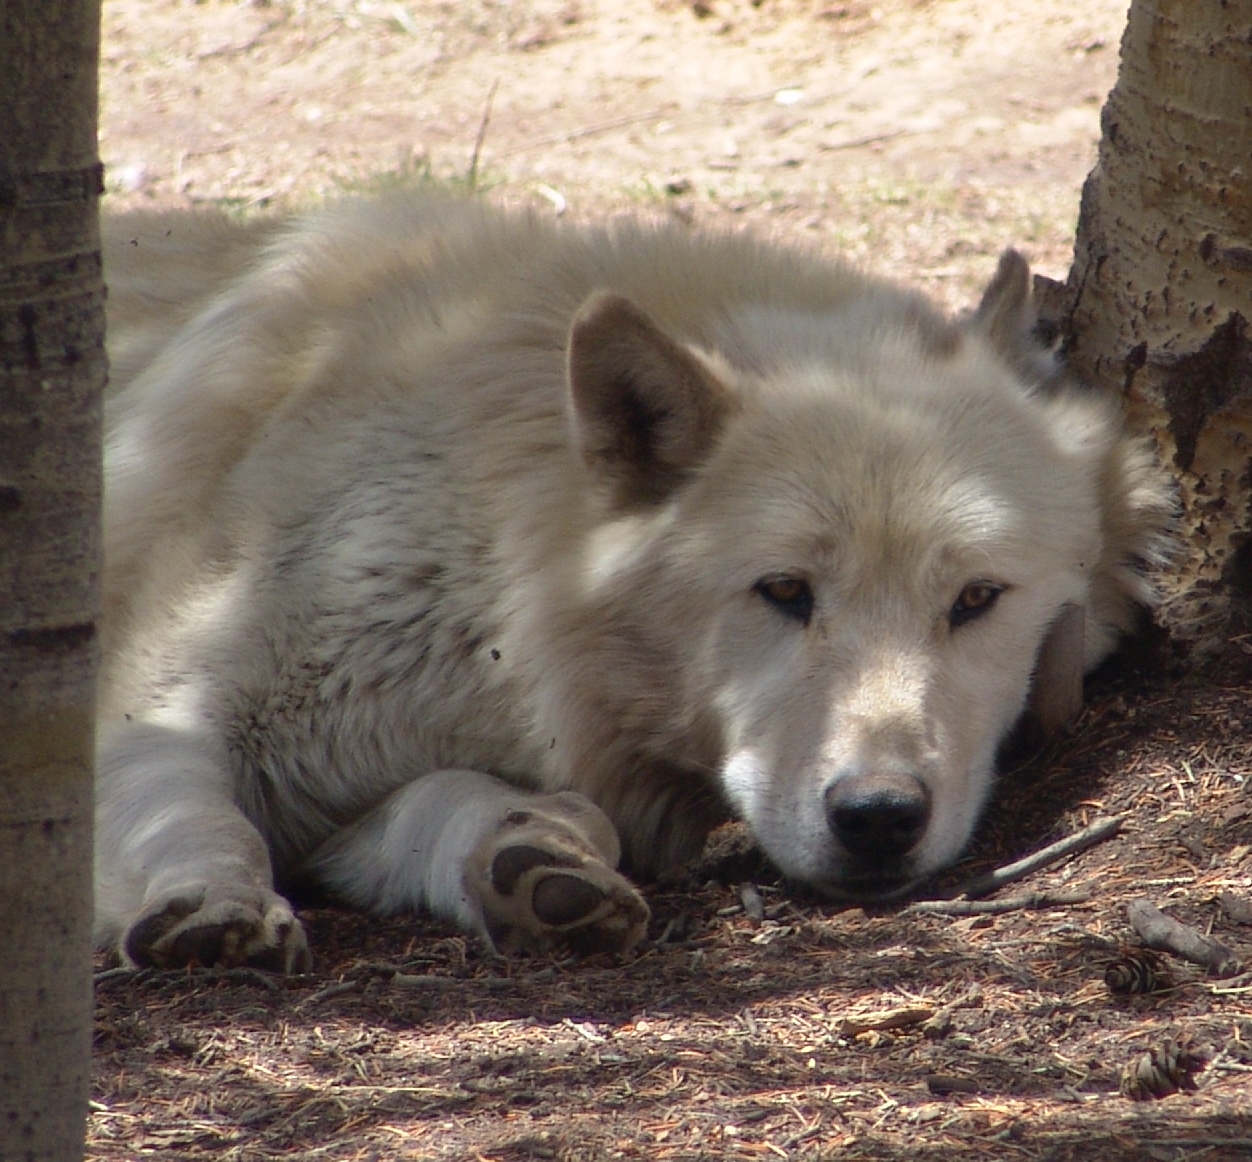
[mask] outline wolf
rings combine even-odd
[[[416,194],[343,202],[292,218],[150,215],[112,221],[105,246],[113,375],[107,414],[104,606],[96,833],[97,941],[133,965],[246,964],[300,972],[311,957],[289,895],[301,883],[376,914],[425,909],[506,954],[553,948],[628,950],[645,934],[649,910],[636,882],[697,853],[711,827],[738,816],[784,875],[822,894],[868,900],[898,895],[955,859],[970,838],[992,782],[997,749],[1029,706],[1104,658],[1152,597],[1145,570],[1163,559],[1172,507],[1169,488],[1111,401],[1069,381],[1033,340],[1028,263],[1008,250],[974,311],[953,318],[917,295],[811,249],[627,218],[574,225],[472,199]]]

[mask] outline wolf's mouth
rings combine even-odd
[[[901,874],[851,875],[820,885],[820,890],[830,898],[855,903],[875,903],[895,900],[907,894],[922,881],[924,877]]]

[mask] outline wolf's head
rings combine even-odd
[[[974,315],[956,323],[895,289],[875,287],[834,314],[751,308],[726,313],[692,344],[666,331],[630,301],[606,292],[590,299],[574,322],[569,343],[570,401],[576,445],[601,488],[605,515],[595,568],[619,613],[620,632],[675,671],[657,680],[671,706],[657,739],[698,738],[687,764],[711,770],[722,793],[783,872],[820,889],[866,896],[890,895],[952,861],[967,843],[991,785],[997,748],[1033,699],[1054,717],[1079,688],[1082,671],[1105,655],[1148,594],[1138,569],[1158,554],[1171,505],[1145,451],[1123,434],[1116,406],[1064,381],[1030,339],[1029,273],[1023,258],[1009,251]]]

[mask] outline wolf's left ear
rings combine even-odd
[[[574,319],[568,340],[567,369],[575,443],[587,465],[611,487],[614,504],[619,507],[659,503],[672,493],[709,454],[728,415],[737,407],[733,394],[696,355],[664,332],[628,298],[602,291],[587,301]]]
[[[1036,321],[1036,313],[1031,294],[1031,274],[1028,262],[1020,252],[1008,248],[1001,255],[996,273],[985,291],[973,316],[972,326],[984,334],[994,348],[1033,385],[1053,379],[1058,370],[1055,360],[1036,339],[1033,332]]]

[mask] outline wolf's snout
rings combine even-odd
[[[866,774],[841,777],[828,787],[825,793],[826,809],[829,826],[847,853],[857,862],[880,866],[900,860],[921,840],[929,821],[931,810],[929,791],[917,778],[906,774]]]

